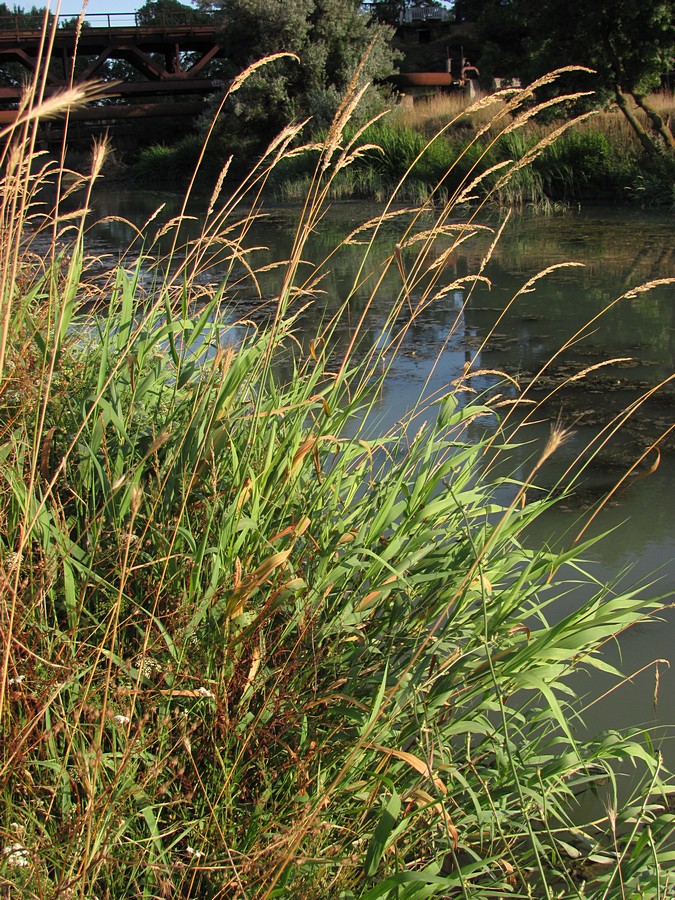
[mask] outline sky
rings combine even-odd
[[[89,0],[87,7],[87,14],[116,13],[134,13],[146,0]],[[82,7],[82,0],[61,0],[60,7],[60,14],[70,16],[80,15]],[[33,4],[39,7],[43,5],[44,0],[19,0],[18,5],[29,9]],[[55,13],[57,6],[57,0],[48,0],[50,8]],[[190,0],[181,0],[186,3]],[[8,6],[12,7],[11,1]]]
[[[134,13],[146,0],[89,0],[86,10],[88,14],[113,13]],[[70,16],[79,15],[82,8],[82,0],[61,0],[60,7],[60,14]],[[43,6],[44,0],[22,0],[19,5],[29,8],[33,3],[37,6]],[[47,0],[51,11],[56,12],[57,0]]]

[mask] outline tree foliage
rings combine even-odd
[[[646,108],[644,94],[659,85],[661,76],[675,66],[675,12],[671,0],[644,0],[639,4],[631,0],[605,0],[601,3],[589,3],[585,0],[568,0],[563,5],[557,0],[481,0],[479,21],[483,48],[480,70],[502,75],[518,75],[528,80],[553,69],[568,65],[588,66],[596,71],[594,86],[602,97],[613,96],[636,130],[640,123],[630,119],[630,109],[624,104],[628,94],[648,112],[654,131],[672,148],[672,135],[651,109]],[[643,132],[640,137],[646,149],[656,149],[649,137]]]
[[[396,55],[389,45],[390,30],[370,22],[357,0],[201,0],[201,9],[212,12],[223,25],[223,39],[232,75],[265,56],[284,51],[296,54],[299,60],[283,59],[261,68],[236,95],[237,101],[225,114],[227,132],[253,133],[263,140],[293,118],[311,116],[316,126],[324,125],[331,119],[347,86],[353,78],[364,55],[369,52],[359,76],[362,82],[381,82],[394,72]],[[371,111],[383,102],[380,88],[371,85],[364,101],[364,110]]]
[[[209,17],[189,4],[183,3],[178,0],[148,0],[137,10],[136,17],[138,24],[147,25],[163,24],[204,23],[209,21]]]
[[[34,29],[38,30],[42,28],[45,14],[45,7],[32,5],[30,9],[14,4],[11,9],[6,3],[2,2],[0,5],[0,19],[5,20],[13,19],[12,26],[24,29]],[[48,19],[53,20],[53,15],[50,11]]]

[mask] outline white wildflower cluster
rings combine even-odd
[[[121,714],[117,714],[112,717],[112,721],[115,725],[120,726],[124,726],[130,723],[130,719],[128,716]]]
[[[21,843],[17,842],[3,848],[2,854],[5,858],[7,866],[13,868],[21,868],[30,866],[30,853]]]
[[[22,684],[26,676],[22,674],[8,679],[9,686],[18,686]]]
[[[23,559],[23,555],[19,552],[10,551],[4,555],[3,561],[6,573],[11,574],[17,570]]]
[[[205,857],[205,853],[202,851],[194,848],[188,845],[186,848],[186,853],[191,859],[199,860]]]
[[[152,678],[153,676],[162,672],[162,664],[148,656],[143,656],[138,659],[138,664],[142,677],[147,678]]]
[[[190,650],[198,650],[200,646],[199,640],[196,634],[192,633],[187,640],[188,646]]]

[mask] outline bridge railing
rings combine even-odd
[[[401,12],[399,20],[401,24],[413,24],[430,21],[439,22],[446,22],[451,21],[454,17],[450,10],[438,7],[412,7]]]
[[[83,21],[83,28],[95,28],[164,27],[176,27],[208,24],[203,15],[196,10],[186,10],[171,12],[159,12],[151,17],[146,14],[136,12],[97,13],[85,14]],[[9,16],[0,16],[0,31],[17,33],[29,31],[38,31],[42,29],[44,19],[42,13],[20,12]],[[58,28],[64,30],[73,30],[77,27],[78,17],[61,15],[58,18]]]

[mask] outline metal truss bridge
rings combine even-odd
[[[120,119],[131,117],[195,114],[201,107],[200,101],[178,102],[177,95],[203,95],[222,87],[223,82],[204,73],[210,61],[223,57],[223,48],[217,28],[186,15],[167,14],[151,24],[147,24],[134,13],[87,14],[78,30],[76,17],[59,17],[54,35],[50,64],[47,69],[46,97],[71,84],[71,74],[75,84],[98,78],[109,78],[106,65],[111,59],[127,62],[124,80],[112,82],[103,95],[115,103],[102,103],[74,112],[74,117],[90,121]],[[10,122],[22,91],[21,79],[30,80],[42,67],[45,51],[41,17],[24,13],[0,19],[0,74],[8,71],[7,63],[19,64],[11,67],[12,77],[2,77],[0,84],[0,122]]]

